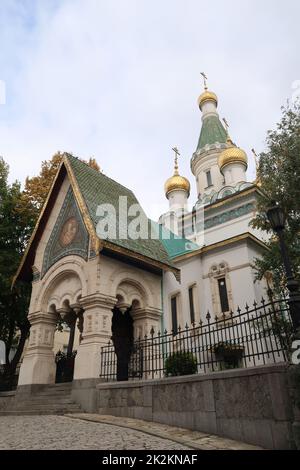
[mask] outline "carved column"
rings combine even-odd
[[[112,310],[117,301],[116,298],[99,294],[94,294],[80,299],[80,304],[84,311],[83,316],[84,317],[82,340],[79,346],[75,362],[74,379],[98,378],[100,374],[101,356],[101,347],[107,345],[111,337]]]
[[[57,315],[53,313],[34,312],[27,317],[31,324],[30,335],[28,345],[21,366],[18,385],[37,384],[47,384],[55,382],[56,364],[53,349],[54,334],[55,332],[57,321]]]

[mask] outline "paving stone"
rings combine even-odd
[[[150,422],[129,418],[124,418],[81,413],[69,416],[44,415],[40,416],[3,416],[0,420],[0,450],[9,450],[13,449],[20,450],[38,449],[57,450],[140,450],[144,449],[149,450],[231,449],[252,449],[256,447],[207,434]]]

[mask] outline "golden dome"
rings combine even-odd
[[[241,149],[232,144],[231,145],[231,146],[223,151],[219,156],[218,160],[218,164],[221,171],[226,165],[227,165],[231,163],[239,162],[244,164],[247,169],[248,163],[248,161],[247,154]]]
[[[165,184],[165,189],[166,197],[171,191],[178,190],[183,190],[190,194],[190,184],[187,178],[183,177],[178,174],[175,174],[167,180]]]
[[[210,100],[215,102],[216,106],[218,105],[218,99],[216,94],[206,89],[199,97],[198,99],[198,103],[201,110],[204,103],[205,102]]]

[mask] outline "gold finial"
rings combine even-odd
[[[178,156],[180,156],[180,155],[179,151],[177,147],[175,147],[171,149],[173,150],[175,154],[174,161],[174,175],[178,175],[179,174],[178,169]]]
[[[202,75],[204,83],[204,88],[206,92],[208,90],[207,85],[207,79],[208,81],[206,74],[203,72],[199,73]]]

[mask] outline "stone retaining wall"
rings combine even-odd
[[[0,411],[4,411],[13,403],[15,396],[16,391],[8,391],[6,392],[0,392]]]
[[[98,413],[103,414],[136,418],[177,426],[223,436],[272,449],[289,449],[294,448],[292,425],[293,421],[293,408],[289,390],[288,367],[285,363],[276,365],[259,367],[183,377],[177,377],[155,380],[111,383],[107,384],[102,383],[97,385],[97,393]]]

